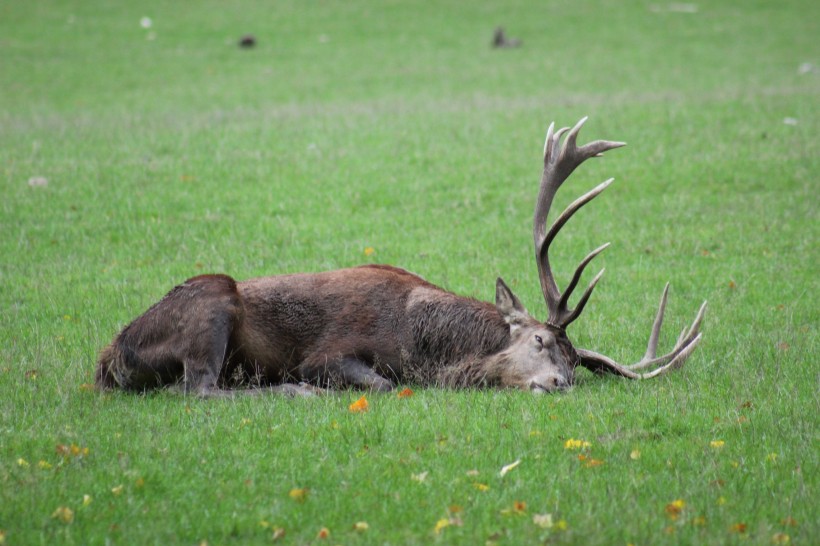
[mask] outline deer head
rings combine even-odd
[[[541,323],[531,316],[500,278],[497,283],[496,306],[510,327],[511,344],[497,355],[495,364],[500,374],[499,382],[503,385],[518,387],[540,393],[567,388],[574,383],[574,369],[579,364],[597,373],[611,373],[632,379],[646,379],[660,375],[681,366],[702,338],[699,329],[706,307],[705,301],[691,326],[683,331],[671,351],[661,356],[656,355],[659,335],[667,300],[668,283],[663,291],[644,357],[634,365],[624,366],[605,356],[588,350],[574,348],[566,333],[567,327],[579,317],[604,271],[600,271],[592,280],[574,307],[569,308],[569,299],[588,264],[610,244],[605,244],[592,251],[581,261],[565,290],[560,291],[553,275],[549,258],[549,248],[560,230],[577,211],[605,190],[614,180],[607,180],[572,202],[546,230],[546,220],[554,198],[559,188],[579,165],[589,158],[602,156],[605,151],[624,146],[623,142],[598,140],[579,147],[577,143],[578,134],[587,118],[583,118],[572,129],[564,128],[554,131],[554,123],[549,127],[544,148],[544,166],[534,216],[533,236],[540,283],[548,310],[547,323]],[[643,374],[636,371],[648,367],[655,368]]]

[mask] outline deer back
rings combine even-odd
[[[428,384],[435,382],[435,374],[444,362],[455,363],[497,352],[509,344],[509,327],[493,305],[450,293],[405,270],[389,266],[369,265],[354,268],[311,274],[297,274],[258,278],[236,283],[243,307],[242,318],[235,333],[234,348],[241,360],[254,363],[265,376],[310,376],[310,370],[338,358],[353,357],[368,363],[377,371],[395,380],[411,380]]]

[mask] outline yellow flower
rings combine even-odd
[[[489,490],[489,486],[485,484],[481,483],[474,483],[473,486],[478,490],[483,492]]]
[[[725,443],[725,441],[721,440],[714,440],[710,442],[710,446],[715,449],[719,449],[724,447]]]
[[[447,518],[442,518],[437,521],[437,522],[434,528],[434,533],[438,535],[442,532],[442,530],[450,525],[450,520]]]
[[[368,530],[369,529],[369,525],[365,522],[363,521],[359,521],[354,524],[353,529],[358,532],[364,532]]]
[[[366,247],[363,252],[365,256],[369,256],[368,257],[374,254],[375,253],[375,249],[372,247]]]
[[[309,489],[307,488],[294,488],[289,491],[290,498],[297,502],[301,503],[305,501],[307,497]]]
[[[40,460],[38,463],[38,467],[41,469],[47,470],[52,468],[52,464],[44,460]]]
[[[349,411],[354,413],[365,412],[369,411],[369,405],[367,400],[364,395],[354,402],[349,405]]]
[[[630,452],[630,459],[635,460],[639,460],[641,456],[641,452],[637,449],[635,449]]]
[[[74,511],[67,507],[60,506],[52,513],[51,517],[60,521],[64,523],[69,524],[73,522],[74,516]]]
[[[562,531],[567,529],[568,527],[568,523],[563,519],[559,519],[555,524],[555,528]]]
[[[685,506],[685,501],[678,499],[670,503],[665,506],[665,511],[668,517],[673,520],[677,520],[683,510]]]
[[[18,458],[17,461],[18,466],[24,467],[28,467],[29,465],[29,464],[26,460],[22,458]]]
[[[573,450],[581,449],[585,449],[591,447],[591,444],[587,441],[570,438],[564,444],[564,449],[575,449]]]
[[[123,490],[124,486],[121,484],[111,489],[112,494],[116,495],[117,496],[121,494]]]

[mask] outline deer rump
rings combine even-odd
[[[680,367],[702,339],[699,330],[706,308],[705,301],[692,324],[683,330],[671,351],[659,357],[656,353],[667,300],[668,284],[663,291],[644,357],[633,365],[622,365],[602,354],[573,346],[566,334],[567,327],[579,317],[604,270],[593,278],[572,309],[568,302],[586,267],[609,243],[592,251],[581,261],[563,293],[557,286],[548,253],[559,231],[578,210],[604,191],[614,179],[606,180],[571,203],[547,230],[546,221],[557,190],[584,161],[625,145],[621,142],[598,140],[579,147],[575,141],[586,117],[572,128],[548,129],[544,149],[544,166],[534,214],[533,237],[539,279],[548,311],[545,324],[532,317],[500,277],[496,283],[495,305],[452,294],[409,272],[392,266],[370,265],[322,273],[273,276],[238,282],[222,274],[195,277],[178,286],[124,329],[101,353],[95,378],[98,387],[140,390],[180,384],[185,391],[207,396],[235,386],[275,385],[274,390],[297,394],[310,394],[317,391],[296,381],[322,388],[351,387],[390,391],[398,382],[455,387],[514,387],[541,393],[571,387],[578,364],[598,373],[610,373],[631,379],[649,379]]]
[[[325,388],[354,387],[388,391],[398,383],[446,386],[493,386],[502,383],[502,370],[491,370],[479,364],[510,345],[510,328],[499,310],[492,304],[454,295],[402,269],[380,265],[370,265],[324,273],[272,276],[237,282],[225,275],[202,275],[179,285],[124,329],[100,355],[96,380],[101,387],[142,390],[177,384],[206,395],[213,388],[277,385],[302,382]]]

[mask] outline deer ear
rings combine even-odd
[[[496,308],[511,328],[511,332],[528,322],[530,318],[526,310],[519,300],[499,276],[496,285]]]

